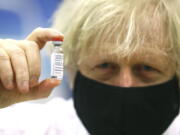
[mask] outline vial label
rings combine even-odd
[[[57,53],[53,52],[51,55],[51,76],[52,78],[56,78],[60,80],[62,80],[63,76],[63,62],[64,54],[62,53]]]

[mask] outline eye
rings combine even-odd
[[[106,62],[99,64],[94,67],[95,71],[97,71],[97,73],[105,73],[103,74],[107,73],[111,73],[111,75],[113,71],[114,72],[118,69],[116,64],[109,62]]]
[[[96,67],[103,69],[107,69],[112,67],[112,64],[108,63],[103,63],[99,65]]]
[[[150,66],[146,65],[137,65],[136,68],[137,71],[142,72],[142,71],[145,72],[154,72],[158,71],[154,68]]]
[[[110,79],[114,74],[115,73],[116,73],[118,69],[118,65],[114,64],[116,63],[107,62],[103,62],[99,64],[97,64],[94,68],[93,73],[95,74],[98,79],[102,81],[103,79],[103,81],[106,80]]]
[[[147,65],[141,64],[137,65],[134,67],[134,72],[138,78],[142,78],[141,79],[147,82],[148,80],[150,82],[156,79],[161,73],[157,68]]]
[[[101,71],[114,71],[117,67],[117,65],[113,63],[109,62],[105,62],[103,63],[102,63],[96,66],[96,70],[97,69]]]

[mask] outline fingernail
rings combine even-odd
[[[8,88],[6,89],[10,90],[14,87],[13,82],[11,78],[6,78],[8,79],[4,80],[4,84],[5,88]]]
[[[54,78],[52,78],[51,81],[52,83],[56,83],[58,86],[61,82],[61,80]]]
[[[21,92],[25,93],[29,91],[29,86],[28,81],[23,81],[20,86],[19,89],[20,87]]]
[[[30,85],[29,83],[30,87],[36,86],[35,85],[37,84],[38,80],[38,78],[36,77],[31,77],[30,81]]]
[[[10,81],[8,82],[7,83],[6,88],[9,90],[13,89],[14,87],[13,83]]]
[[[63,36],[63,34],[61,32],[57,31],[53,31],[50,33],[54,36]]]

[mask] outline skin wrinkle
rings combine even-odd
[[[104,82],[99,79],[100,73],[96,72],[94,69],[95,66],[104,62],[109,62],[114,64],[115,66],[116,64],[120,71],[120,67],[125,66],[132,68],[135,65],[139,64],[143,64],[151,66],[157,68],[161,73],[157,79],[157,80],[152,83],[158,83],[163,82],[171,78],[175,72],[175,66],[172,62],[168,57],[161,54],[157,54],[155,55],[152,51],[150,54],[150,52],[143,54],[138,53],[133,55],[131,58],[127,59],[124,58],[118,59],[117,55],[111,55],[113,54],[107,55],[105,52],[104,55],[97,53],[99,52],[95,50],[91,52],[90,52],[88,56],[83,60],[81,62],[79,66],[80,71],[82,71],[87,77]],[[106,82],[103,83],[112,84],[106,81]],[[93,61],[87,61],[88,59]],[[117,72],[113,74],[117,75]],[[145,85],[150,85],[148,84],[142,84]],[[162,59],[157,59],[157,58],[161,58]],[[147,55],[144,54],[149,54]],[[137,82],[136,84],[138,84]]]

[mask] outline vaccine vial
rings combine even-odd
[[[63,38],[54,38],[53,40],[52,38],[53,50],[51,56],[51,78],[55,78],[59,80],[62,80],[63,76],[63,70],[64,68],[63,63],[64,55],[62,49]]]

